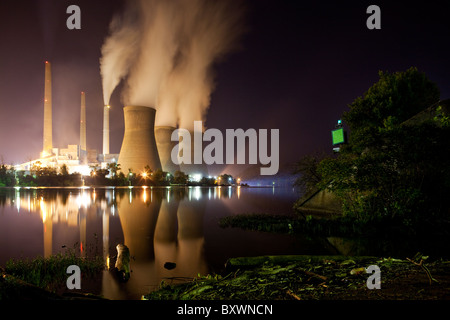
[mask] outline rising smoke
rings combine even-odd
[[[234,49],[243,30],[242,20],[244,10],[240,1],[234,0],[131,0],[126,3],[126,8],[122,15],[115,16],[110,25],[110,34],[103,45],[100,66],[103,81],[104,103],[108,105],[112,93],[121,81],[125,80],[122,95],[122,102],[126,105],[152,106],[156,109],[156,125],[178,126],[191,130],[195,119],[203,122],[210,103],[210,96],[215,87],[213,65]]]

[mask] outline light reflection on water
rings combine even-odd
[[[227,259],[234,256],[252,256],[266,254],[328,254],[327,250],[310,240],[288,236],[219,228],[218,223],[220,218],[231,214],[248,213],[288,213],[298,195],[295,190],[270,188],[210,187],[146,187],[104,188],[20,188],[0,190],[0,241],[3,245],[0,251],[0,266],[11,258],[33,258],[40,255],[46,257],[72,248],[82,256],[101,255],[107,260],[116,254],[116,245],[121,242],[128,246],[132,255],[131,265],[132,273],[128,283],[119,283],[108,271],[103,272],[103,278],[92,285],[91,291],[111,299],[138,299],[144,294],[158,286],[162,279],[190,278],[213,271],[219,271]],[[163,267],[165,262],[176,262],[176,269],[168,270]]]

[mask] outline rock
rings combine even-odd
[[[174,269],[176,267],[176,263],[171,262],[167,262],[164,264],[164,268],[170,270]]]

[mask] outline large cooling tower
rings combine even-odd
[[[118,160],[122,171],[127,175],[129,168],[138,175],[148,165],[151,170],[161,169],[161,164],[155,139],[154,125],[156,110],[152,108],[143,106],[126,106],[124,109],[124,121],[125,125],[124,136]]]
[[[169,172],[173,175],[175,172],[180,170],[180,166],[174,163],[171,158],[171,153],[173,148],[177,145],[177,141],[171,141],[171,136],[173,132],[176,128],[169,126],[155,126],[155,135],[158,152],[163,172]]]

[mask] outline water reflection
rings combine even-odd
[[[204,252],[204,217],[207,204],[206,200],[222,200],[240,196],[240,191],[230,187],[209,188],[193,187],[180,188],[166,187],[146,187],[130,188],[76,188],[72,189],[30,188],[2,189],[0,193],[1,214],[0,219],[1,240],[7,241],[15,248],[14,252],[2,252],[0,265],[10,258],[22,258],[25,250],[30,258],[40,255],[45,257],[69,249],[75,250],[80,256],[101,255],[109,263],[111,257],[115,255],[115,246],[119,243],[123,243],[129,247],[132,258],[131,262],[132,276],[126,284],[118,283],[109,272],[104,272],[100,294],[112,299],[122,299],[137,298],[159,284],[162,279],[180,279],[205,274],[209,272]],[[176,262],[176,269],[170,270],[163,268],[166,262]],[[37,230],[37,218],[41,221],[41,231]],[[20,234],[11,232],[20,229]],[[42,240],[36,241],[41,233]]]

